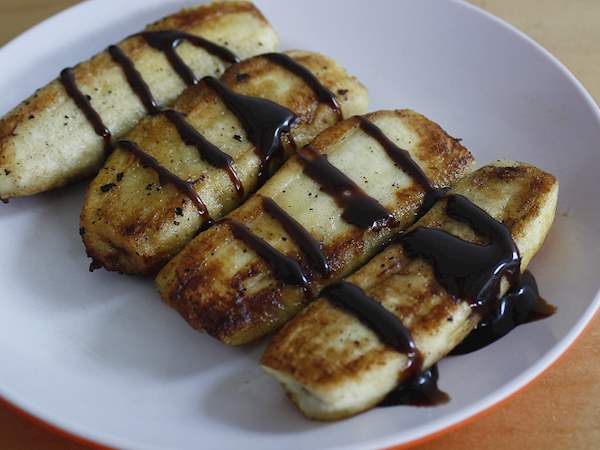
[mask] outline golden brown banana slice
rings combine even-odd
[[[192,325],[229,344],[245,343],[275,330],[296,313],[324,286],[342,278],[372,257],[391,234],[412,224],[423,204],[425,193],[435,194],[435,188],[447,187],[465,173],[472,163],[472,156],[461,144],[424,116],[408,110],[378,112],[345,120],[323,132],[306,148],[293,157],[252,197],[220,223],[198,236],[159,273],[156,282],[163,299],[174,308]]]
[[[145,118],[127,137],[140,150],[156,159],[160,166],[148,167],[149,160],[141,160],[132,146],[115,150],[90,186],[81,215],[83,239],[88,253],[98,265],[121,272],[146,274],[156,272],[204,227],[212,220],[218,219],[241,203],[257,186],[261,172],[263,180],[291,151],[289,135],[296,146],[303,146],[324,129],[340,120],[340,112],[345,116],[363,113],[367,105],[367,94],[364,87],[331,59],[317,53],[295,51],[285,54],[271,54],[254,57],[228,68],[219,83],[213,79],[203,80],[199,85],[189,88],[172,106],[185,116],[173,117],[173,111]],[[249,99],[238,95],[255,96]]]
[[[282,383],[292,400],[308,417],[325,420],[339,419],[365,410],[375,405],[409,375],[409,357],[382,343],[377,335],[354,315],[334,305],[323,296],[308,307],[276,335],[263,356],[262,363],[265,369]],[[423,358],[423,368],[429,368],[461,342],[480,320],[480,314],[448,292],[437,279],[431,265],[421,258],[411,258],[402,244],[394,244],[374,258],[366,265],[347,279],[394,314],[410,332]],[[450,193],[463,195],[509,229],[521,257],[520,269],[524,270],[544,241],[554,218],[559,183],[554,177],[534,167],[520,163],[499,162],[480,169],[462,179]],[[434,227],[471,242],[482,243],[487,242],[468,225],[448,216],[446,199],[440,201],[413,227]],[[456,266],[468,263],[466,254],[456,255]],[[508,284],[502,281],[499,296],[506,290]]]
[[[0,120],[0,198],[6,200],[13,197],[30,195],[58,187],[93,174],[97,171],[105,157],[106,144],[126,134],[147,112],[128,82],[126,74],[118,61],[124,54],[133,62],[160,106],[170,103],[197,77],[219,74],[238,57],[243,59],[256,54],[275,50],[278,39],[272,27],[252,3],[243,1],[215,3],[188,9],[167,17],[147,27],[144,36],[134,36],[80,64],[71,71],[65,70],[60,77],[39,90]]]

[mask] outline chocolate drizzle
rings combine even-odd
[[[117,146],[135,155],[142,163],[155,171],[158,175],[161,184],[171,183],[191,200],[196,207],[201,217],[205,218],[205,225],[212,223],[208,210],[200,197],[194,188],[194,182],[183,180],[163,166],[153,157],[141,149],[138,145],[133,142],[125,140],[118,141]]]
[[[282,133],[288,133],[292,143],[291,128],[297,117],[293,112],[267,99],[237,94],[220,81],[213,77],[205,77],[201,80],[217,94],[239,120],[261,161],[258,174],[259,182],[263,182],[269,174],[269,166],[274,158],[285,156],[281,139]],[[240,179],[233,166],[233,159],[203,137],[185,118],[184,114],[171,109],[164,109],[158,104],[147,83],[136,68],[134,63],[119,46],[112,45],[107,48],[112,58],[122,69],[129,85],[150,115],[163,114],[174,125],[185,145],[195,146],[201,157],[212,166],[226,170],[239,196],[243,196],[244,189]],[[326,176],[334,174],[337,185],[328,184],[331,193],[338,186],[345,190],[335,197],[347,205],[343,217],[364,228],[377,226],[392,219],[390,213],[356,186],[352,181],[332,166],[324,159],[320,162],[311,162],[312,172]],[[138,33],[150,46],[164,53],[172,67],[187,85],[198,85],[198,79],[177,53],[176,48],[185,40],[232,64],[240,61],[232,52],[200,37],[173,30],[164,30]],[[233,234],[257,252],[271,267],[276,278],[285,283],[306,287],[308,280],[300,265],[293,259],[288,257],[254,234],[242,224],[228,219]],[[319,243],[296,221],[271,200],[264,201],[265,210],[280,223],[297,245],[313,269],[324,275],[331,269]],[[157,173],[161,183],[171,183],[192,201],[207,225],[213,224],[207,209],[194,187],[194,183],[182,179],[160,164],[158,160],[129,140],[118,141],[119,147],[132,153],[145,165]],[[320,101],[329,104],[341,119],[341,110],[334,94],[321,84],[315,75],[287,55],[273,53],[265,55],[268,59],[303,79],[313,90]],[[108,149],[111,141],[111,134],[87,98],[79,91],[70,68],[61,72],[61,79],[67,91],[92,124],[97,134],[103,137]]]
[[[413,159],[408,151],[399,147],[384,134],[380,128],[364,117],[358,116],[360,127],[363,131],[376,140],[384,149],[388,155],[394,162],[398,166],[412,178],[412,179],[423,187],[425,191],[425,198],[422,206],[420,210],[421,214],[428,210],[445,193],[446,189],[439,189],[435,187],[422,169]]]
[[[244,189],[241,181],[233,165],[233,159],[229,155],[207,140],[193,127],[189,124],[182,113],[170,109],[162,112],[175,126],[183,142],[187,145],[194,146],[198,151],[201,157],[212,166],[225,170],[236,190],[238,196],[242,197],[244,194]]]
[[[286,54],[280,53],[268,53],[260,56],[262,56],[268,59],[272,62],[279,65],[302,79],[313,90],[320,102],[327,104],[334,110],[340,120],[343,118],[341,108],[335,95],[319,81],[319,79],[308,69]]]
[[[94,130],[98,136],[103,137],[105,152],[108,153],[112,150],[112,135],[110,131],[106,126],[100,116],[91,104],[90,99],[80,91],[76,83],[72,68],[66,68],[61,71],[60,79],[67,93],[73,100],[77,106],[82,112],[90,124],[93,126]]]
[[[312,147],[307,146],[297,152],[304,165],[304,173],[320,185],[322,190],[332,197],[338,206],[344,209],[342,217],[345,221],[362,229],[378,229],[387,225],[394,220],[392,214],[376,200],[369,196],[342,172],[330,163],[325,155],[320,154],[318,150]]]
[[[282,154],[281,133],[289,132],[291,125],[296,118],[295,114],[283,107],[266,99],[241,95],[234,92],[223,83],[212,77],[206,77],[202,80],[219,95],[227,106],[239,119],[262,159],[259,171],[259,179],[264,180],[268,174],[267,167],[272,157]],[[169,109],[162,109],[155,100],[149,87],[126,54],[118,46],[110,46],[108,51],[116,62],[121,66],[131,87],[150,115],[163,114],[174,124],[182,140],[188,145],[196,147],[202,158],[214,167],[220,168],[226,171],[234,186],[238,195],[243,197],[244,189],[240,179],[233,165],[233,159],[207,140],[189,124],[182,113]],[[172,32],[141,33],[151,46],[166,52],[173,66],[183,78],[194,84],[198,83],[191,72],[176,55],[175,48],[182,39],[188,39],[184,33]],[[197,45],[204,40],[191,42]],[[151,167],[159,167],[158,162]],[[144,151],[139,149],[138,155]]]
[[[264,182],[269,174],[269,164],[274,157],[283,156],[283,148],[281,140],[282,133],[289,133],[296,116],[292,111],[269,100],[263,98],[246,96],[235,92],[228,88],[225,84],[213,77],[205,77],[202,81],[217,93],[222,100],[235,115],[241,123],[248,136],[249,140],[254,144],[256,151],[261,160],[258,175],[259,182]]]
[[[493,307],[498,297],[501,280],[505,275],[512,286],[518,280],[521,258],[512,237],[510,230],[462,195],[453,194],[447,196],[446,211],[449,217],[468,224],[476,232],[490,241],[484,245],[468,242],[439,229],[419,227],[398,237],[399,241],[411,257],[422,257],[433,265],[437,281],[451,294],[468,302],[471,307],[478,310],[484,314]]]
[[[459,355],[473,352],[491,344],[507,334],[516,327],[523,324],[549,317],[556,311],[556,307],[549,304],[540,297],[536,281],[531,272],[525,270],[517,286],[502,297],[497,305],[458,346],[453,349],[451,355]]]
[[[123,69],[129,84],[132,89],[136,94],[150,115],[155,115],[161,113],[176,127],[180,137],[185,144],[196,147],[201,157],[212,166],[222,169],[226,171],[234,186],[238,195],[243,196],[244,190],[241,182],[233,165],[233,160],[229,155],[207,140],[192,126],[187,121],[182,113],[176,111],[171,109],[161,109],[158,105],[145,81],[136,69],[132,61],[125,55],[121,49],[115,46],[110,46],[109,51],[113,58]]]
[[[447,403],[450,399],[448,394],[439,389],[437,383],[439,378],[439,374],[437,365],[433,365],[432,367],[420,373],[398,386],[386,396],[378,406],[384,407],[401,405],[422,406],[434,406]]]
[[[231,218],[226,218],[222,221],[228,224],[235,238],[240,240],[259,255],[270,267],[276,279],[286,284],[299,286],[304,288],[308,286],[308,280],[301,267],[298,262],[282,253],[267,242],[253,233],[243,224]]]
[[[484,318],[478,327],[454,350],[452,354],[462,354],[474,351],[495,341],[520,324],[546,317],[554,312],[554,307],[541,300],[533,276],[527,271],[520,277],[521,258],[509,228],[495,219],[464,196],[453,194],[446,197],[446,211],[449,217],[469,225],[474,231],[487,240],[485,244],[477,244],[463,240],[440,229],[419,227],[397,238],[410,257],[420,257],[431,263],[437,280],[449,293],[468,302],[471,307],[483,314]],[[400,385],[382,401],[381,406],[389,406],[402,404],[421,405],[431,405],[448,402],[448,396],[437,388],[438,373],[436,365],[421,373],[422,358],[409,332],[398,318],[357,286],[348,282],[343,281],[325,288],[322,294],[335,304],[353,313],[379,336],[380,340],[409,357],[409,371],[404,373],[406,381]],[[507,279],[513,289],[498,301],[500,285],[503,278]]]
[[[140,100],[148,113],[152,115],[159,113],[161,109],[156,101],[147,84],[141,75],[137,70],[132,60],[116,45],[112,45],[108,47],[108,52],[116,63],[121,66],[128,82],[131,88]]]
[[[212,77],[204,77],[205,84],[216,92],[241,123],[261,160],[258,176],[259,182],[264,182],[269,174],[269,165],[274,158],[285,156],[281,139],[282,133],[288,133],[292,144],[291,128],[297,117],[292,111],[266,99],[237,94],[220,81]],[[119,46],[111,45],[108,49],[109,54],[122,69],[131,88],[150,115],[163,114],[174,124],[182,140],[187,144],[197,148],[202,158],[210,164],[227,172],[239,196],[243,196],[244,189],[240,179],[234,168],[232,158],[207,140],[187,122],[183,114],[170,109],[164,109],[158,104],[149,87],[131,60]],[[238,58],[228,49],[198,36],[174,30],[144,31],[135,35],[141,37],[152,47],[164,53],[172,67],[187,85],[196,85],[199,80],[176,52],[176,48],[184,41],[199,47],[229,63],[239,62]],[[325,87],[312,72],[285,54],[270,53],[264,56],[270,60],[303,79],[316,94],[319,100],[331,106],[341,118],[341,110],[334,94]],[[88,98],[81,93],[76,84],[71,69],[65,69],[61,74],[61,80],[67,92],[80,108],[99,136],[103,137],[107,151],[111,150],[111,134],[99,115],[92,106]],[[367,222],[371,217],[375,222],[383,217],[387,220],[392,216],[348,179],[344,187],[350,187],[351,195],[345,215],[352,221],[365,227],[373,225],[364,223],[360,215],[367,212]],[[203,216],[209,217],[206,208],[189,183],[182,180],[161,165],[157,160],[128,140],[118,144],[139,156],[147,166],[157,171],[162,178],[167,179],[189,196]],[[312,264],[321,271],[327,271],[326,265],[314,249],[308,249],[309,240],[306,232],[301,245]]]
[[[406,376],[408,378],[421,371],[423,359],[415,344],[410,332],[395,315],[384,307],[376,300],[366,294],[358,285],[345,281],[341,281],[326,287],[321,294],[336,305],[352,313],[378,335],[382,341],[399,352],[407,355],[408,361]]]
[[[211,54],[230,64],[238,63],[240,60],[235,54],[226,48],[201,37],[180,31],[172,30],[162,30],[160,31],[147,31],[139,33],[134,36],[140,36],[152,47],[162,52],[167,58],[170,64],[184,82],[188,85],[194,85],[198,83],[198,80],[191,69],[181,58],[177,53],[176,49],[182,42],[186,41],[195,46],[202,48]]]
[[[174,69],[187,84],[196,84],[197,80],[192,71],[179,56],[175,50],[184,40],[229,63],[236,63],[240,61],[236,55],[226,48],[198,36],[175,30],[163,30],[161,31],[147,31],[138,34],[152,47],[164,53]],[[97,135],[103,138],[106,153],[110,153],[112,149],[112,135],[100,116],[91,104],[90,99],[81,92],[77,85],[71,68],[66,68],[61,71],[60,79],[67,93],[73,100],[93,127]],[[123,69],[129,84],[141,101],[149,114],[155,114],[161,111],[147,84],[136,69],[133,63],[119,47],[112,45],[107,49],[112,57]]]
[[[409,363],[403,374],[405,381],[388,394],[378,406],[394,406],[398,405],[431,406],[447,403],[450,399],[446,393],[437,388],[438,374],[437,364],[423,372],[423,357],[418,350],[410,332],[395,315],[384,307],[376,300],[369,296],[358,286],[346,281],[342,281],[325,288],[322,293],[329,301],[353,314],[375,333],[385,343],[397,351],[406,355]]]
[[[302,253],[307,259],[312,268],[319,272],[322,276],[330,273],[330,267],[325,254],[323,252],[321,244],[315,239],[311,235],[304,227],[288,214],[274,201],[270,198],[264,196],[262,200],[264,210],[279,223],[284,229],[299,248]]]

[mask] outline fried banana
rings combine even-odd
[[[177,310],[194,328],[203,330],[223,342],[236,345],[251,341],[275,330],[297,313],[324,286],[338,280],[363,264],[378,251],[389,236],[413,223],[428,196],[451,184],[467,172],[473,160],[469,151],[437,125],[420,114],[407,110],[377,112],[343,121],[321,133],[309,146],[299,151],[252,197],[222,221],[198,236],[159,272],[156,282],[163,300]]]
[[[282,383],[290,398],[307,417],[323,420],[340,419],[363,411],[376,405],[391,391],[410,376],[410,357],[386,344],[355,315],[333,304],[328,297],[321,297],[310,305],[276,335],[268,347],[262,359],[264,369]],[[427,369],[447,354],[468,335],[480,320],[482,314],[463,298],[452,295],[440,283],[430,262],[410,254],[410,248],[397,243],[390,246],[358,271],[346,279],[400,320],[412,336],[416,348],[422,356],[422,368]],[[506,226],[520,254],[520,271],[524,270],[545,239],[553,221],[559,184],[554,177],[534,167],[520,163],[499,162],[480,169],[459,181],[450,193],[464,196],[492,217]],[[470,225],[449,216],[447,199],[442,199],[412,228],[427,227],[441,230],[469,242],[485,245],[486,239]],[[505,278],[500,278],[496,296],[501,296],[509,286]],[[465,264],[468,255],[455,255],[455,265]]]
[[[58,78],[39,90],[0,120],[0,199],[6,201],[10,198],[31,195],[61,186],[94,174],[99,169],[112,142],[124,135],[148,112],[130,85],[124,65],[133,64],[151,91],[158,105],[170,104],[187,85],[206,75],[221,74],[226,67],[237,60],[275,49],[279,41],[272,27],[252,3],[244,1],[214,3],[184,10],[148,26],[143,33],[131,37],[71,69],[65,69]]]
[[[126,138],[160,164],[148,167],[148,159],[140,159],[132,146],[116,149],[89,187],[81,216],[82,233],[87,252],[96,264],[109,270],[142,274],[155,273],[204,227],[238,206],[292,151],[294,146],[303,146],[324,129],[340,120],[341,116],[350,116],[365,112],[368,102],[366,89],[330,58],[316,53],[293,51],[288,53],[256,56],[228,68],[218,83],[215,79],[205,80],[185,91],[173,105],[174,112],[154,115],[143,120]]]

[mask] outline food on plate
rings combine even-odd
[[[73,68],[65,68],[58,77],[0,119],[0,200],[32,195],[96,174],[88,188],[80,218],[80,233],[93,269],[154,276],[161,297],[194,328],[230,345],[242,345],[276,332],[262,357],[262,368],[281,383],[289,398],[307,417],[319,420],[339,420],[378,406],[440,404],[450,398],[437,387],[437,362],[448,354],[465,354],[491,344],[519,325],[551,315],[555,309],[540,297],[534,277],[526,268],[545,240],[554,219],[559,185],[554,176],[526,163],[502,160],[471,172],[474,159],[468,149],[427,117],[407,109],[367,113],[367,89],[332,59],[322,54],[298,50],[275,54],[278,39],[272,27],[251,2],[234,0],[186,9],[157,22]]]
[[[273,338],[262,359],[263,368],[282,383],[289,396],[304,414],[311,418],[329,420],[344,418],[375,406],[400,384],[430,368],[465,338],[479,322],[493,311],[498,299],[508,291],[519,290],[520,276],[541,246],[554,219],[558,191],[558,180],[541,170],[523,163],[500,162],[484,167],[465,177],[407,232],[399,235],[393,244],[348,278],[325,289],[320,297],[291,321]]]
[[[318,53],[292,51],[287,53],[271,53],[254,57],[230,66],[219,80],[209,76],[185,91],[174,103],[171,109],[164,109],[145,119],[121,141],[89,187],[81,216],[81,231],[88,255],[93,259],[93,265],[120,272],[144,274],[155,273],[199,232],[243,202],[296,148],[305,145],[324,129],[345,117],[366,112],[367,90],[333,60]],[[140,90],[140,96],[152,104],[147,92]]]
[[[468,150],[436,124],[420,114],[407,110],[377,112],[345,120],[324,131],[308,146],[301,149],[255,194],[240,207],[193,240],[161,270],[156,280],[162,298],[175,309],[193,326],[228,344],[240,344],[251,341],[275,330],[292,317],[326,285],[333,283],[357,268],[378,252],[389,237],[412,224],[421,212],[439,197],[443,190],[467,172],[473,160]]]
[[[278,39],[270,24],[251,3],[243,1],[215,3],[188,9],[167,17],[149,26],[142,32],[132,36],[74,67],[63,70],[58,78],[36,92],[0,120],[0,199],[6,201],[10,198],[30,195],[58,187],[94,174],[98,170],[115,141],[132,129],[137,122],[149,112],[148,105],[142,103],[130,85],[130,76],[133,70],[140,74],[143,83],[152,93],[157,105],[169,104],[189,85],[194,85],[202,76],[220,74],[228,66],[238,60],[276,49]]]

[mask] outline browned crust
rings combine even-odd
[[[265,23],[269,23],[263,15],[250,1],[222,1],[191,8],[185,8],[174,14],[166,17],[146,27],[149,30],[185,29],[194,27],[206,21],[212,21],[218,16],[229,14],[249,13]]]
[[[262,358],[262,364],[270,369],[293,377],[298,383],[326,390],[328,386],[334,386],[349,380],[358,380],[371,365],[383,365],[396,351],[380,343],[374,350],[366,351],[353,359],[349,345],[335,347],[329,344],[335,342],[356,319],[351,314],[332,306],[325,298],[320,298],[287,324],[273,337]],[[396,307],[393,311],[411,330],[419,347],[419,341],[441,327],[446,320],[451,320],[460,303],[437,282],[431,266],[421,260],[415,261],[408,257],[400,245],[392,245],[348,279],[363,287],[370,296],[381,301],[387,298],[394,298],[400,291],[411,299],[410,303]],[[511,192],[511,199],[498,218],[509,227],[514,239],[521,242],[527,240],[523,230],[540,216],[540,211],[557,182],[555,177],[532,166],[522,165],[514,167],[489,165],[482,168],[461,180],[454,189],[464,195],[470,196],[474,191],[485,191],[487,196],[501,191],[505,185],[517,186]],[[482,239],[470,228],[449,218],[445,212],[445,201],[441,200],[415,226],[452,228],[452,233],[468,241],[482,243]],[[397,275],[410,275],[425,280],[424,284],[410,285],[404,280],[399,283]],[[465,335],[480,320],[474,312],[472,317],[464,326]],[[356,349],[360,348],[363,343],[355,342]]]
[[[384,205],[393,212],[399,225],[375,233],[354,228],[347,233],[338,236],[323,249],[334,271],[326,280],[314,275],[310,292],[303,292],[299,289],[282,285],[269,275],[270,282],[261,291],[249,293],[236,290],[246,280],[253,277],[256,273],[269,274],[271,269],[256,256],[251,264],[231,278],[225,274],[226,261],[209,257],[214,248],[233,239],[227,225],[219,225],[197,237],[175,258],[168,264],[157,279],[163,300],[179,311],[186,320],[196,329],[203,329],[213,336],[229,344],[240,344],[257,338],[269,331],[273,331],[296,313],[321,288],[347,273],[349,269],[375,252],[388,236],[410,225],[415,220],[424,196],[423,189],[415,186],[405,190],[397,196],[395,205]],[[424,168],[436,186],[445,187],[463,175],[474,161],[469,151],[437,125],[419,114],[408,110],[374,112],[366,116],[372,120],[385,115],[396,115],[413,129],[422,140],[417,152],[419,159],[429,162]],[[331,127],[317,136],[311,145],[326,152],[340,142],[351,131],[359,127],[359,118],[350,118]],[[231,214],[236,219],[250,224],[261,209],[257,195]],[[296,157],[292,157],[283,170],[291,170],[301,166]],[[299,252],[295,249],[287,254],[299,260]]]
[[[311,339],[311,336],[318,335],[323,329],[342,328],[352,318],[341,310],[332,310],[327,301],[320,299],[307,306],[295,319],[287,323],[272,339],[261,361],[264,366],[289,374],[304,384],[321,384],[335,383],[336,372],[332,371],[330,361],[339,361],[343,356],[361,348],[366,343],[360,340],[348,341],[342,346],[328,351],[325,357],[313,360],[311,365],[304,364],[305,356],[315,352],[320,352],[321,342]],[[379,364],[389,349],[383,346],[375,352],[365,353],[363,357],[358,358],[345,365],[345,371],[348,377],[356,376],[373,365]],[[289,351],[289,343],[292,338],[296,349],[302,350],[294,353]]]
[[[507,184],[514,180],[527,180],[521,191],[519,196],[514,196],[508,206],[510,213],[504,223],[511,229],[513,236],[522,236],[525,225],[539,215],[541,204],[536,200],[548,194],[557,182],[556,178],[552,175],[539,170],[532,166],[498,167],[489,166],[481,171],[481,179],[486,176],[489,178],[494,178]],[[474,183],[480,183],[479,177],[474,177]],[[520,214],[516,214],[519,210]]]
[[[18,131],[19,125],[52,106],[59,96],[66,95],[59,80],[55,79],[46,86],[36,90],[33,94],[0,119],[0,167],[4,166],[11,162],[12,156],[7,149],[10,138],[15,136]],[[149,30],[174,29],[185,31],[206,24],[213,26],[211,22],[220,17],[229,14],[249,13],[262,21],[269,23],[262,14],[251,2],[241,1],[217,2],[192,8],[183,9],[179,12],[164,18],[145,28]],[[77,65],[73,72],[77,83],[86,84],[98,73],[115,66],[115,63],[106,51],[102,51],[88,60]],[[130,37],[120,42],[119,46],[134,60],[139,52],[151,48],[144,40],[138,37]],[[69,180],[63,180],[55,186],[47,187],[49,189],[77,181],[91,175],[88,173],[83,173]],[[21,195],[33,194],[37,192],[33,190],[29,192],[24,191]],[[218,22],[213,25],[218,27]]]
[[[365,345],[372,346],[367,340],[346,341],[343,346],[327,346],[327,350],[323,353],[323,339],[335,340],[337,336],[342,336],[345,330],[356,319],[344,310],[333,307],[327,300],[320,298],[309,306],[293,320],[289,322],[274,336],[261,359],[263,365],[279,372],[291,375],[297,381],[302,384],[324,388],[329,385],[334,386],[345,380],[358,378],[372,367],[382,365],[391,354],[395,355],[397,351],[386,345],[380,345],[353,358],[347,357],[354,351],[360,351]],[[386,293],[393,292],[395,288],[392,275],[427,276],[430,282],[422,286],[405,286],[403,291],[411,297],[411,303],[396,307],[393,312],[404,321],[411,320],[410,328],[424,334],[436,329],[453,314],[457,307],[456,299],[445,291],[434,279],[432,269],[425,264],[410,264],[410,260],[399,246],[395,246],[385,251],[386,256],[394,257],[394,269],[371,280],[378,288],[367,291],[370,297],[381,300],[386,297]],[[427,314],[414,320],[416,309],[425,310]],[[400,371],[397,382],[402,382],[404,373]],[[327,330],[327,336],[323,336],[323,330]],[[339,370],[339,364],[343,364],[343,370]],[[431,301],[435,297],[435,304]]]
[[[171,285],[168,295],[164,295],[164,300],[178,311],[191,326],[197,329],[201,329],[222,340],[239,333],[241,329],[248,329],[250,334],[259,333],[279,318],[277,312],[293,309],[295,305],[285,302],[283,291],[294,292],[293,297],[304,298],[301,289],[286,286],[274,280],[272,284],[249,298],[244,292],[243,286],[256,275],[270,270],[267,264],[259,259],[255,259],[243,269],[230,278],[223,276],[223,261],[203,259],[201,255],[209,255],[214,251],[215,243],[225,243],[234,239],[227,224],[220,223],[204,233],[205,239],[199,240],[194,249],[181,257],[181,263],[176,271],[177,282]],[[199,291],[209,295],[201,301],[196,298]],[[249,329],[258,324],[265,326],[260,330]]]
[[[147,26],[145,30],[151,31],[166,30],[177,30],[184,31],[201,27],[207,29],[219,26],[219,17],[226,15],[247,13],[268,24],[267,20],[257,8],[250,2],[240,1],[242,2],[217,2],[192,8],[187,8]],[[92,58],[84,64],[80,64],[75,67],[74,73],[78,83],[86,84],[95,74],[116,65],[111,56],[104,50]],[[133,36],[125,39],[118,44],[126,53],[129,57],[135,60],[138,54],[151,48],[143,38]]]
[[[148,198],[143,190],[139,196],[149,202],[157,202],[152,215],[144,218],[127,211],[115,209],[116,205],[122,207],[124,202],[119,191],[119,184],[115,179],[116,173],[123,172],[127,176],[128,171],[139,166],[138,159],[118,149],[107,161],[104,167],[90,184],[81,214],[81,222],[86,231],[83,239],[88,255],[107,270],[131,273],[154,274],[192,238],[196,230],[182,231],[181,245],[166,249],[143,249],[146,239],[158,233],[163,224],[176,220],[173,214],[174,208],[183,206],[187,200],[185,195],[168,185],[160,193],[154,192]],[[273,75],[292,76],[287,70],[260,56],[256,56],[229,67],[220,79],[234,91],[242,94],[273,98],[272,92],[277,92],[277,86],[271,85],[279,78]],[[304,144],[302,134],[313,133],[338,120],[336,114],[326,105],[320,102],[313,90],[304,83],[299,83],[284,94],[279,94],[280,103],[294,112],[298,118],[292,133],[297,143]],[[161,116],[144,118],[126,138],[134,141],[161,161],[165,160],[159,148],[153,150],[149,148],[153,143],[166,141],[180,143],[181,139],[167,119]],[[330,59],[317,53],[293,52],[290,56],[313,71],[325,85],[333,86],[339,83],[348,83],[351,78]],[[220,104],[219,96],[203,83],[188,88],[173,104],[174,109],[190,115],[189,120],[193,124],[193,115],[200,116],[207,105]],[[193,172],[183,174],[179,168],[175,172],[184,178],[198,180],[198,186],[211,184],[211,179],[203,173]],[[116,188],[106,193],[100,193],[100,187],[108,183],[117,183]],[[148,168],[145,175],[149,183],[156,180],[156,174]],[[252,192],[255,181],[244,183],[246,192]],[[237,77],[241,72],[250,76],[242,81]],[[283,144],[288,154],[292,152],[291,146]],[[163,161],[168,168],[174,166],[167,161]],[[352,84],[359,85],[353,79]]]

